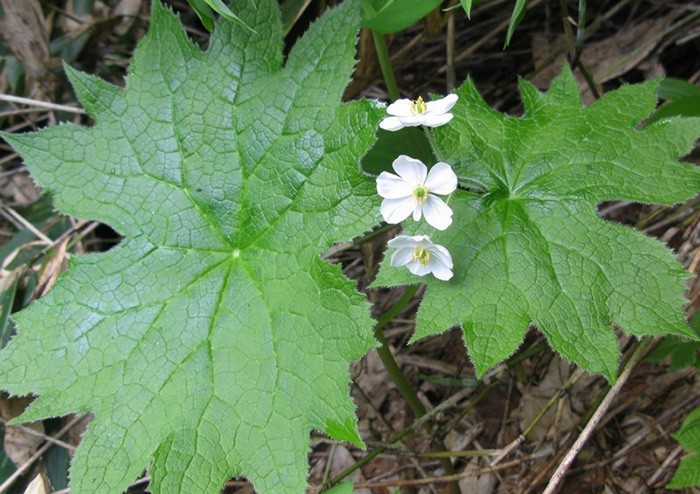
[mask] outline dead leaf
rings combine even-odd
[[[48,260],[43,267],[40,273],[39,278],[34,294],[35,298],[39,298],[45,295],[54,285],[60,273],[66,269],[65,261],[67,245],[71,237],[66,237],[61,241],[52,249]]]
[[[542,380],[537,386],[518,385],[521,395],[520,406],[513,412],[520,423],[520,430],[525,429],[547,403],[551,397],[557,395],[562,385],[571,375],[573,371],[571,366],[561,359],[552,358]],[[536,440],[545,438],[550,428],[554,428],[557,435],[562,436],[572,429],[578,424],[579,418],[572,410],[568,399],[562,399],[549,410],[531,432],[528,438]]]
[[[139,13],[143,5],[143,0],[120,0],[113,10],[112,15],[120,18],[119,24],[114,29],[115,33],[121,36],[127,33],[131,28]]]
[[[55,74],[51,70],[48,31],[41,7],[38,0],[0,0],[0,6],[4,15],[0,18],[0,37],[24,67],[29,97],[45,101],[52,101],[57,81]]]
[[[44,478],[43,474],[38,474],[32,481],[29,485],[24,492],[24,494],[49,494],[49,482]]]
[[[5,426],[4,443],[4,451],[14,464],[19,467],[28,461],[44,441],[43,436],[26,432],[25,428],[30,428],[42,434],[44,433],[44,424],[40,421],[23,424],[23,427],[17,426]],[[33,400],[31,397],[13,398],[3,394],[0,398],[0,413],[6,422],[20,415]]]
[[[337,444],[332,447],[328,460],[330,463],[330,477],[333,478],[356,463],[355,459],[347,448],[341,445]],[[366,480],[360,470],[356,470],[350,477],[356,482],[363,482]],[[354,489],[352,494],[372,494],[371,489]]]
[[[7,203],[13,207],[20,207],[28,205],[35,202],[41,196],[41,190],[37,188],[32,179],[27,174],[19,173],[14,174],[4,178],[0,182],[0,197]]]
[[[616,35],[600,41],[585,44],[580,60],[592,74],[595,81],[598,85],[616,78],[641,64],[662,41],[662,34],[679,14],[676,10],[663,18],[642,21],[620,30]],[[525,78],[541,89],[546,89],[557,74],[561,71],[561,67],[567,59],[567,49],[566,40],[563,34],[550,43],[543,34],[534,33],[532,43],[532,49],[535,68],[534,74]],[[576,75],[580,87],[587,88],[587,82],[577,70]],[[584,90],[590,100],[590,91]]]
[[[481,475],[477,473],[481,468],[480,464],[484,461],[478,458],[474,458],[469,462],[464,471],[470,473],[459,481],[459,487],[462,494],[470,494],[474,493],[485,494],[495,492],[496,485],[498,484],[498,479],[494,473],[489,473]]]

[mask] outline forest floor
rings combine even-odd
[[[407,346],[413,327],[421,291],[383,330],[393,354],[430,415],[425,424],[416,422],[416,416],[394,385],[374,350],[351,368],[354,396],[366,452],[315,434],[312,439],[310,485],[319,486],[352,467],[356,493],[450,493],[450,480],[464,493],[539,493],[611,387],[602,377],[582,373],[549,349],[543,336],[531,327],[518,353],[477,381],[458,328]],[[470,76],[491,106],[515,116],[523,111],[516,88],[519,75],[545,90],[566,61],[569,50],[564,25],[575,31],[578,2],[568,1],[567,21],[562,19],[561,2],[530,0],[510,45],[504,49],[504,40],[514,1],[490,0],[475,4],[470,21],[460,9],[448,14],[438,11],[403,32],[389,37],[389,49],[403,97],[446,93]],[[670,437],[690,411],[700,405],[700,378],[695,364],[700,347],[687,344],[681,360],[647,359],[637,365],[568,472],[559,493],[662,493],[685,451]],[[29,24],[22,37],[32,48],[19,46],[23,41],[8,35],[0,47],[0,94],[27,97],[36,102],[78,107],[58,60],[121,85],[132,50],[148,26],[148,0],[92,1],[42,0],[43,23]],[[588,3],[586,35],[580,58],[595,79],[595,90],[601,94],[623,85],[666,75],[700,85],[700,5],[697,1],[601,0]],[[108,250],[120,240],[108,226],[58,215],[33,184],[16,153],[0,141],[0,251],[3,316],[0,339],[4,345],[14,329],[7,319],[9,309],[17,310],[48,291],[65,265],[66,254]],[[599,206],[601,217],[634,227],[667,243],[693,277],[688,283],[688,315],[695,330],[700,332],[700,317],[693,318],[700,305],[700,198],[670,208],[612,201]],[[70,421],[70,417],[33,425],[34,432],[10,427],[4,428],[4,452],[0,460],[0,483],[21,465],[29,466],[5,491],[21,493],[38,472],[46,473],[56,491],[65,493],[68,462],[88,420],[82,420],[57,444],[35,456],[48,437]],[[5,101],[0,101],[0,123],[5,131],[22,132],[66,120],[90,124],[87,116],[62,108]],[[337,245],[329,255],[365,290],[393,230],[364,242]],[[346,96],[389,100],[370,35],[361,33],[358,69]],[[390,309],[403,294],[403,289],[366,291],[377,318]],[[184,0],[172,0],[194,40],[206,45],[207,34]],[[287,38],[290,45],[326,2],[314,0],[297,3],[305,8]],[[28,402],[4,397],[0,401],[0,413],[5,421],[19,414]],[[29,268],[20,275],[5,269],[13,260],[8,256],[20,246]],[[246,481],[232,479],[224,492],[254,492]],[[591,104],[596,98],[579,70],[583,101]],[[635,341],[620,332],[620,347],[625,355]],[[147,477],[133,485],[129,492],[146,492]],[[443,458],[452,458],[454,474],[445,473]],[[700,163],[698,150],[686,159]],[[23,53],[20,62],[9,53]]]

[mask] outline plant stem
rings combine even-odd
[[[377,56],[390,99],[393,101],[399,99],[400,95],[399,89],[396,80],[391,63],[384,35],[371,30]]]
[[[455,25],[454,12],[447,13],[447,24],[446,47],[446,88],[448,93],[452,91],[456,85],[455,53]]]
[[[414,389],[406,380],[401,372],[400,368],[393,356],[382,331],[385,326],[410,302],[417,292],[421,285],[410,285],[396,303],[380,317],[374,327],[374,335],[381,345],[377,350],[379,356],[387,372],[399,391],[411,408],[417,418],[425,416],[427,411]],[[440,462],[443,469],[447,475],[451,475],[455,473],[450,458],[441,458]],[[453,494],[459,494],[460,490],[457,482],[450,482],[450,492]]]
[[[377,350],[380,358],[390,377],[417,417],[423,416],[426,412],[425,408],[410,384],[406,381],[401,371],[388,346],[382,330],[412,299],[419,289],[420,285],[413,285],[408,287],[400,299],[385,313],[378,319],[377,323],[374,327],[374,335],[381,345]]]
[[[595,98],[599,99],[600,95],[597,89],[594,77],[592,73],[582,61],[581,58],[586,31],[586,0],[579,0],[578,11],[578,23],[575,44],[575,53],[572,65],[578,67],[585,79],[587,84]]]
[[[586,7],[586,0],[579,0],[578,11],[578,15],[577,30],[575,44],[576,62],[579,59],[583,49],[583,45],[585,37]]]

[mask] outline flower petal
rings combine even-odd
[[[458,180],[456,175],[449,164],[443,162],[439,162],[430,169],[425,182],[425,185],[431,193],[445,195],[452,193],[457,188]]]
[[[400,119],[394,116],[390,116],[392,117],[387,117],[382,120],[379,125],[382,129],[389,131],[397,131],[405,126]]]
[[[458,95],[454,94],[450,94],[443,98],[428,102],[427,105],[427,111],[432,114],[443,114],[447,112],[452,109],[456,103],[458,99]]]
[[[404,127],[413,127],[423,125],[425,124],[426,116],[424,115],[413,115],[409,116],[403,116],[397,117],[401,122]]]
[[[413,248],[401,248],[396,250],[393,254],[391,258],[391,265],[395,267],[405,266],[410,263],[413,259]]]
[[[394,224],[399,223],[412,214],[416,200],[412,197],[405,197],[407,198],[389,199],[384,199],[381,204],[380,208],[380,212],[383,218],[387,223]]]
[[[449,280],[453,277],[453,273],[451,269],[441,263],[437,262],[433,263],[429,262],[429,265],[431,265],[432,273],[436,278],[445,281]]]
[[[393,161],[392,166],[399,176],[408,182],[415,185],[424,184],[427,176],[427,166],[420,161],[405,155],[401,155]]]
[[[420,221],[420,220],[422,216],[422,205],[415,201],[415,203],[413,211],[413,220],[416,221]]]
[[[422,124],[428,127],[432,127],[432,128],[441,126],[446,124],[453,119],[453,114],[449,113],[434,115],[426,115]]]
[[[433,244],[430,250],[431,254],[441,261],[440,262],[451,269],[453,266],[453,262],[452,257],[450,253],[444,246],[437,244]]]
[[[450,226],[452,222],[452,210],[443,200],[430,194],[424,204],[422,205],[423,213],[428,224],[439,230],[444,230]]]
[[[429,264],[423,264],[418,261],[414,261],[406,265],[411,273],[420,276],[425,276],[431,272],[431,268]]]
[[[409,99],[399,99],[388,106],[386,110],[389,115],[400,116],[412,116],[411,107],[411,103],[413,102]]]
[[[408,248],[412,249],[426,241],[432,246],[429,236],[425,235],[412,236],[400,235],[393,239],[388,242],[388,246],[394,248]]]
[[[414,186],[396,175],[387,172],[383,172],[376,178],[376,187],[379,195],[384,198],[395,199],[412,196]]]

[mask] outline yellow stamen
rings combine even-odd
[[[417,261],[424,265],[428,264],[430,257],[430,252],[422,247],[416,247],[413,252],[413,260]]]
[[[427,110],[427,105],[422,98],[419,95],[418,99],[412,101],[410,105],[410,109],[413,114],[417,115],[425,113]]]

